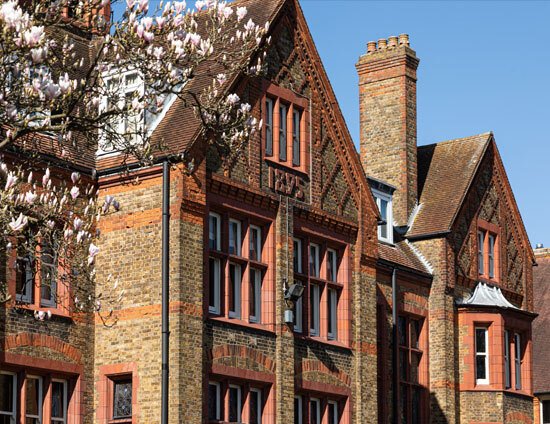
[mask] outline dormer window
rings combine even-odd
[[[378,240],[393,244],[393,231],[392,202],[392,198],[391,194],[385,193],[378,190],[372,189],[372,192],[379,210],[381,217],[383,222],[378,225]]]

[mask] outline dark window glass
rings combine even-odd
[[[286,161],[287,157],[287,107],[284,105],[280,105],[279,110],[280,114],[279,137],[279,159],[282,161]]]
[[[298,166],[300,165],[300,146],[301,142],[300,127],[300,115],[301,115],[300,111],[295,109],[293,112],[293,142],[292,146],[293,153],[292,151],[293,156],[292,161],[293,161],[293,165]]]
[[[485,357],[483,356],[476,356],[476,379],[482,379],[480,380],[486,379],[486,368]]]
[[[240,423],[241,417],[241,407],[242,409],[241,400],[241,392],[240,387],[230,387],[229,392],[229,421],[233,423]]]
[[[411,414],[411,423],[414,424],[420,424],[421,422],[420,418],[421,398],[421,393],[420,388],[416,387],[412,389],[412,394],[413,396],[411,408],[412,409]]]
[[[131,380],[120,380],[114,382],[114,390],[113,413],[113,418],[124,418],[131,417],[132,413],[132,384]]]
[[[399,315],[398,320],[399,344],[402,346],[408,346],[407,339],[406,322],[406,318]]]
[[[0,412],[13,412],[13,399],[14,379],[13,375],[0,374]]]
[[[486,351],[486,330],[484,329],[476,329],[476,352],[481,353],[487,352]]]
[[[58,381],[53,381],[51,388],[52,393],[51,402],[51,411],[52,423],[65,423],[65,419],[67,418],[66,407],[66,384]]]
[[[519,334],[515,334],[515,376],[516,381],[515,382],[515,387],[518,391],[522,388],[521,373],[521,357],[522,353],[521,344],[521,338]]]
[[[249,250],[249,259],[256,261],[261,261],[261,230],[258,228],[250,227]]]
[[[550,424],[550,400],[547,400],[542,402],[542,414],[543,424]]]
[[[320,410],[319,412],[320,407],[319,400],[310,399],[310,424],[320,424]]]
[[[266,101],[266,120],[265,127],[266,125],[265,132],[266,130],[265,151],[267,156],[271,156],[273,153],[273,101],[269,97]]]
[[[49,243],[42,243],[40,256],[41,262],[41,277],[40,286],[41,298],[40,302],[42,306],[55,307],[57,302],[56,297],[56,285],[57,263],[57,258],[55,246],[48,242]]]
[[[220,387],[215,384],[209,384],[208,401],[208,414],[209,420],[220,420],[219,407],[219,391],[218,388]]]
[[[401,387],[400,394],[400,399],[399,401],[401,413],[401,424],[406,424],[409,422],[408,417],[409,395],[408,387],[406,385],[402,385]]]
[[[261,424],[262,405],[261,398],[261,392],[253,390],[255,391],[250,391],[250,409],[249,413],[250,417],[250,424]]]
[[[302,244],[300,240],[294,240],[293,243],[293,262],[294,272],[301,273],[303,272],[302,265],[302,257],[301,246]]]
[[[506,330],[505,333],[504,351],[505,367],[505,388],[510,388],[511,386],[511,372],[510,349],[510,334],[508,330]]]
[[[29,303],[33,302],[34,269],[34,262],[31,255],[25,255],[27,256],[17,258],[16,288],[16,300],[22,302]]]
[[[209,306],[212,311],[218,311],[219,302],[220,278],[220,259],[209,258]]]
[[[294,424],[300,424],[302,423],[301,410],[301,398],[295,396],[294,401]]]

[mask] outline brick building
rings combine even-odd
[[[550,249],[536,246],[535,255],[538,266],[534,268],[533,290],[534,296],[534,309],[539,315],[533,324],[533,382],[535,399],[534,404],[534,415],[536,424],[545,424],[550,422],[550,383],[547,377],[550,364],[550,336],[549,332],[550,306]]]
[[[172,152],[187,151],[195,160],[192,174],[176,164],[171,171],[170,224],[170,423],[240,422],[247,423],[390,423],[396,415],[398,423],[531,423],[533,419],[531,323],[533,315],[532,268],[534,258],[492,134],[487,134],[416,147],[416,70],[419,63],[406,35],[371,42],[358,62],[361,138],[357,153],[299,5],[295,0],[241,0],[256,23],[271,22],[266,76],[254,79],[237,78],[233,88],[265,125],[240,158],[223,168],[214,152],[205,150],[198,123],[191,112],[175,101],[153,131],[153,136],[164,139]],[[118,156],[108,154],[97,157],[99,195],[115,195],[123,206],[121,212],[101,221],[101,254],[98,258],[99,292],[108,286],[108,274],[118,278],[125,292],[114,327],[57,317],[44,326],[18,314],[13,304],[2,310],[1,379],[12,384],[14,413],[0,409],[0,418],[19,423],[25,415],[26,374],[42,381],[43,393],[50,393],[61,372],[69,385],[81,388],[67,393],[69,423],[151,423],[160,422],[161,316],[161,166],[152,165],[121,176]],[[302,296],[292,304],[284,296],[294,283],[304,288]],[[42,393],[44,418],[52,402]],[[52,330],[59,320],[60,334]]]

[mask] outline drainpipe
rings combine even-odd
[[[392,357],[393,367],[393,389],[392,393],[393,401],[393,424],[399,424],[399,407],[398,403],[399,399],[398,393],[399,385],[399,362],[398,317],[398,295],[397,274],[397,270],[394,266],[392,273],[392,347],[393,353]]]
[[[162,375],[161,398],[161,424],[168,424],[168,415],[169,396],[168,392],[169,374],[169,277],[169,246],[170,194],[170,170],[168,157],[163,160],[162,189],[162,285]]]

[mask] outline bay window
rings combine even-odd
[[[220,422],[233,423],[262,424],[264,412],[264,405],[269,393],[269,385],[242,380],[226,379],[223,378],[219,380],[210,380],[208,384],[207,405],[208,421],[214,423]]]
[[[319,424],[323,423],[334,424],[339,424],[342,420],[342,415],[341,405],[344,403],[342,398],[335,398],[334,395],[316,392],[315,394],[310,394],[306,392],[294,396],[294,424]]]

